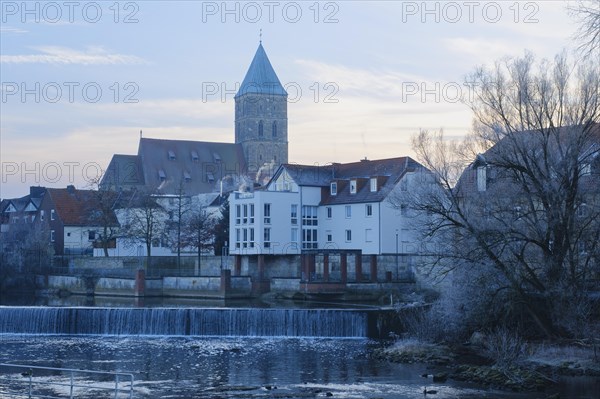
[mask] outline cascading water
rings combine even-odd
[[[265,337],[334,337],[363,338],[368,336],[369,315],[367,311],[332,309],[249,309],[165,308],[73,308],[48,307],[0,307],[0,333],[17,334],[66,334],[89,335],[153,335],[176,336],[242,336]]]

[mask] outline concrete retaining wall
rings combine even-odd
[[[271,291],[290,291],[295,292],[299,291],[300,287],[300,278],[291,279],[293,278],[272,278],[271,281]]]

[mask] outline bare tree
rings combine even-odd
[[[117,205],[121,199],[123,192],[119,192],[113,191],[110,184],[104,185],[100,185],[101,178],[99,177],[92,180],[90,184],[92,189],[91,193],[93,210],[90,211],[90,222],[100,227],[100,231],[96,240],[100,245],[103,250],[105,258],[109,256],[108,249],[115,245],[116,240],[119,235],[119,224],[115,212]]]
[[[152,195],[145,193],[137,193],[132,199],[128,207],[124,209],[126,222],[123,227],[123,236],[130,245],[144,244],[146,248],[147,267],[150,267],[153,243],[156,240],[160,240],[164,227],[166,217],[166,213],[163,207],[158,204],[156,200]]]
[[[185,194],[184,182],[181,181],[174,198],[175,202],[174,207],[168,210],[169,216],[169,220],[165,226],[168,233],[170,246],[177,254],[177,267],[178,271],[181,271],[181,250],[187,246],[182,244],[182,233],[185,227],[187,215],[192,209],[191,205],[192,201],[190,196]]]
[[[214,220],[207,211],[205,207],[199,206],[191,210],[183,226],[181,238],[181,245],[186,248],[195,249],[197,252],[198,265],[199,271],[201,266],[201,256],[203,252],[209,250],[214,246],[215,224]]]
[[[579,49],[585,57],[600,57],[600,3],[596,0],[579,0],[575,6],[569,7],[569,11],[579,23],[579,27],[575,38],[580,44]]]
[[[468,79],[473,89],[472,101],[467,102],[475,115],[473,133],[460,143],[446,141],[441,133],[422,132],[414,138],[413,145],[419,160],[434,173],[443,190],[423,190],[412,204],[415,208],[432,216],[424,227],[424,234],[436,237],[437,246],[430,253],[432,270],[442,274],[459,269],[466,278],[459,284],[470,284],[468,270],[483,271],[489,284],[487,297],[476,299],[489,301],[488,308],[501,317],[514,317],[522,309],[539,331],[553,336],[564,331],[560,315],[566,304],[585,296],[586,283],[598,270],[600,227],[599,179],[600,175],[600,78],[597,64],[592,61],[573,68],[562,54],[552,62],[542,61],[537,65],[533,56],[528,54],[521,58],[498,62],[493,69],[478,68]]]

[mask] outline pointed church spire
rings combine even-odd
[[[236,97],[249,93],[256,94],[266,94],[287,96],[287,93],[281,84],[272,66],[262,45],[262,29],[261,32],[261,39],[257,50],[250,66],[247,72],[239,90],[236,95]]]

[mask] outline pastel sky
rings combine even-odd
[[[264,48],[289,96],[289,162],[321,164],[411,155],[410,137],[420,129],[442,129],[450,136],[461,136],[470,130],[472,114],[456,97],[466,93],[464,77],[478,65],[490,65],[505,56],[519,56],[529,49],[539,57],[551,58],[561,50],[573,51],[576,24],[567,11],[568,1],[535,1],[412,2],[408,1],[271,1],[245,2],[147,1],[1,2],[0,49],[1,108],[0,113],[2,176],[0,198],[24,196],[32,185],[63,187],[70,183],[82,188],[89,185],[86,180],[107,166],[113,153],[136,154],[140,129],[144,137],[233,142],[234,106],[233,93],[243,79],[258,45],[260,29]]]

